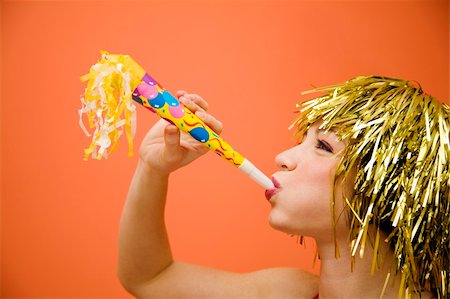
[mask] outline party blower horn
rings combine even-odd
[[[102,59],[90,68],[89,74],[81,77],[82,82],[88,81],[84,96],[81,99],[83,107],[79,110],[80,118],[80,125],[87,136],[91,136],[82,121],[82,115],[86,114],[91,129],[95,128],[90,146],[85,151],[85,160],[92,158],[100,159],[116,149],[119,138],[125,130],[129,146],[129,157],[133,151],[132,139],[136,128],[136,109],[132,99],[157,114],[162,118],[175,125],[181,130],[187,133],[220,156],[234,165],[267,190],[274,188],[272,181],[250,162],[234,149],[218,135],[211,130],[204,122],[182,104],[147,73],[129,55],[113,55],[101,50]]]

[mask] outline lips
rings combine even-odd
[[[270,201],[270,200],[274,195],[280,191],[280,187],[281,187],[279,183],[275,178],[276,177],[272,177],[272,181],[274,185],[274,188],[270,189],[265,191],[265,195],[267,200]]]

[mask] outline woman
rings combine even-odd
[[[119,254],[119,277],[125,288],[136,297],[149,298],[319,298],[356,298],[397,298],[404,295],[416,298],[433,298],[433,291],[438,298],[446,298],[449,285],[449,226],[450,212],[449,194],[450,184],[449,167],[450,147],[449,143],[450,107],[440,104],[406,81],[380,77],[358,77],[341,84],[314,90],[328,93],[301,105],[301,114],[295,125],[300,136],[298,145],[276,156],[279,171],[273,175],[274,189],[265,191],[272,207],[269,217],[269,224],[276,229],[291,234],[311,236],[316,240],[321,261],[320,277],[295,269],[281,268],[264,270],[245,274],[236,274],[173,261],[164,222],[164,210],[170,173],[190,163],[208,151],[204,147],[164,121],[159,121],[149,132],[142,143],[140,161],[131,184],[120,227]],[[218,133],[222,131],[222,123],[206,112],[208,105],[200,96],[180,91],[178,95],[181,102],[193,111]]]

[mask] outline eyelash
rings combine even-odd
[[[326,142],[319,139],[317,139],[316,142],[316,148],[319,149],[324,150],[330,153],[333,153],[333,150]]]

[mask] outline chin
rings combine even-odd
[[[289,234],[293,234],[294,235],[299,233],[296,229],[291,226],[287,218],[280,215],[278,215],[274,213],[270,213],[268,221],[270,226],[276,230]]]
[[[276,230],[290,235],[301,235],[306,237],[317,238],[321,239],[325,236],[334,236],[333,227],[330,222],[329,224],[321,223],[317,223],[311,219],[306,217],[305,215],[301,216],[296,216],[304,219],[301,222],[297,221],[285,214],[278,211],[272,210],[268,218],[269,225]]]

